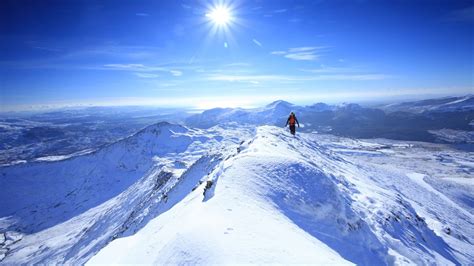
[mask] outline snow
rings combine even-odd
[[[154,220],[141,231],[132,237],[119,239],[113,242],[97,256],[92,259],[89,263],[125,263],[168,264],[182,263],[219,264],[227,262],[242,263],[306,263],[310,262],[323,264],[348,263],[326,245],[313,237],[290,221],[267,198],[258,195],[265,192],[259,186],[258,181],[270,177],[258,176],[252,169],[252,162],[256,162],[255,167],[260,167],[261,161],[255,159],[253,154],[243,150],[240,154],[224,162],[215,169],[210,178],[216,182],[214,191],[203,197],[201,188],[190,194],[168,212]],[[265,153],[256,156],[270,156],[268,160],[276,170],[288,166],[286,156],[282,155],[277,157]],[[236,173],[242,178],[235,179]],[[146,242],[147,248],[141,245]]]
[[[43,161],[48,162],[59,161],[68,159],[72,158],[76,156],[83,155],[94,152],[94,150],[90,149],[87,149],[66,155],[62,155],[46,156],[37,158],[32,161],[39,161],[39,162]]]
[[[472,214],[452,201],[447,197],[443,194],[432,187],[426,182],[424,180],[425,175],[424,174],[416,173],[409,173],[406,175],[410,178],[420,186],[421,186],[427,191],[436,195],[440,198],[441,198],[447,203],[452,205],[452,208],[456,209],[460,212],[464,213],[466,217],[468,217],[472,216]]]
[[[452,199],[436,190],[420,178],[421,174],[405,171],[404,167],[420,170],[406,161],[406,149],[416,151],[411,161],[424,161],[432,166],[437,164],[436,155],[430,149],[438,146],[420,147],[420,143],[403,143],[381,140],[385,143],[353,140],[314,134],[301,134],[295,139],[275,127],[259,127],[255,137],[241,145],[240,152],[219,164],[206,180],[213,180],[213,186],[203,194],[205,182],[167,212],[155,218],[145,227],[134,235],[116,240],[99,252],[89,263],[149,263],[158,264],[191,263],[206,264],[239,263],[353,263],[371,265],[375,264],[436,263],[444,264],[472,262],[472,207],[460,206]],[[430,176],[435,176],[438,167],[422,167],[429,172]],[[472,190],[474,186],[460,183],[458,189]],[[472,178],[468,175],[451,173],[450,177]],[[423,160],[416,157],[423,153],[432,154]],[[388,164],[393,160],[397,162],[395,167]],[[444,232],[450,227],[450,235]],[[387,153],[378,151],[392,150]]]
[[[428,132],[434,135],[440,140],[444,141],[448,143],[467,143],[474,144],[474,131],[455,130],[453,129],[441,129],[437,130],[429,130]]]
[[[448,145],[379,139],[361,140],[314,133],[298,133],[295,138],[281,128],[270,126],[253,127],[230,123],[204,130],[163,123],[147,128],[130,137],[91,153],[59,161],[30,163],[0,168],[0,261],[7,264],[116,264],[308,264],[350,264],[373,265],[414,264],[474,264],[474,181],[474,157],[472,152],[455,149]]]
[[[142,223],[146,223],[147,212],[151,215],[167,190],[179,181],[184,165],[191,165],[215,157],[208,152],[232,147],[232,143],[239,143],[239,139],[217,128],[210,131],[204,136],[199,130],[195,131],[179,126],[163,123],[145,129],[130,137],[93,153],[57,162],[39,162],[0,169],[0,200],[2,204],[0,211],[0,232],[7,231],[18,232],[22,239],[17,243],[11,243],[4,245],[9,251],[3,262],[28,263],[52,262],[59,263],[69,262],[84,263],[88,258],[113,239],[125,233],[128,229],[138,230]],[[203,172],[214,164],[204,164]],[[240,129],[242,135],[247,134],[245,129]],[[168,160],[155,160],[159,157]]]
[[[303,110],[303,107],[294,105],[286,101],[278,100],[263,107],[246,109],[242,108],[216,108],[204,111],[200,114],[196,114],[187,118],[186,120],[186,124],[192,127],[205,128],[209,128],[215,125],[223,125],[229,123],[250,124],[254,125],[271,124],[284,124],[291,111],[295,111],[298,112]]]
[[[429,112],[445,112],[468,111],[472,111],[474,108],[474,95],[470,94],[470,95],[455,97],[447,97],[434,99],[430,99],[417,101],[400,103],[390,104],[380,107],[385,110],[391,112],[398,111],[418,113]]]

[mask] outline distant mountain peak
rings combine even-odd
[[[295,105],[291,103],[283,100],[278,100],[276,101],[275,101],[265,106],[267,108],[276,108],[281,106],[284,107],[291,107]]]
[[[358,110],[362,109],[362,106],[358,105],[360,104],[352,103],[342,103],[339,107],[346,110]]]
[[[148,133],[159,134],[164,130],[168,130],[172,132],[180,132],[182,133],[187,131],[187,128],[183,126],[176,124],[172,124],[168,122],[160,122],[146,127],[137,133],[137,134],[144,133]]]
[[[389,104],[381,107],[384,111],[393,112],[399,111],[406,112],[416,113],[431,112],[445,112],[466,111],[470,111],[474,110],[474,96],[471,94],[463,96],[453,96],[438,98],[420,100],[414,101],[410,101],[399,103]]]
[[[306,107],[310,108],[311,110],[322,111],[331,110],[331,106],[330,106],[327,104],[321,102],[317,103],[316,103]]]

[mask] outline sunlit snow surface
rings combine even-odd
[[[359,140],[303,132],[295,138],[281,128],[266,126],[256,128],[239,126],[234,124],[199,130],[163,123],[148,128],[126,139],[93,153],[55,162],[39,162],[0,168],[0,254],[1,263],[118,263],[179,264],[266,263],[359,264],[372,265],[413,263],[422,264],[474,264],[474,174],[474,152],[455,150],[446,145],[382,140]],[[212,186],[205,191],[207,181],[212,181]]]

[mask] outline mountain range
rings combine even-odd
[[[191,127],[208,128],[213,126],[232,122],[241,124],[285,126],[287,117],[291,111],[295,112],[300,122],[303,126],[300,130],[304,132],[310,132],[314,131],[329,133],[341,136],[360,138],[385,138],[403,140],[434,142],[452,142],[444,138],[440,138],[436,132],[445,129],[454,130],[453,134],[462,135],[466,138],[457,138],[456,141],[462,143],[474,143],[474,140],[470,134],[461,134],[455,131],[472,131],[474,123],[474,95],[455,97],[409,102],[371,107],[365,107],[352,103],[336,105],[329,105],[322,102],[307,106],[298,106],[285,101],[276,101],[262,108],[249,109],[233,108],[217,108],[205,111],[187,118],[185,124]]]
[[[0,264],[177,264],[258,264],[277,263],[386,265],[401,264],[469,265],[474,263],[474,159],[472,147],[472,96],[370,107],[354,104],[298,106],[284,101],[277,101],[260,108],[218,108],[186,116],[180,113],[161,114],[161,118],[181,123],[160,122],[149,125],[124,136],[119,134],[105,142],[91,142],[86,151],[67,155],[55,153],[19,163],[7,163],[0,167]],[[75,119],[61,113],[50,115],[41,127],[57,129]],[[283,127],[290,111],[296,112],[302,126],[294,137]],[[2,122],[7,133],[19,121],[6,119]],[[78,115],[85,123],[107,119],[108,114],[89,120],[87,115]],[[51,137],[70,138],[67,133],[63,135],[50,131]],[[22,118],[21,122],[28,125],[41,122]],[[421,142],[422,136],[433,136],[432,142]],[[46,144],[36,141],[31,150]],[[64,122],[52,124],[56,117]],[[134,131],[136,123],[126,131]],[[405,133],[410,124],[414,129]],[[134,115],[126,115],[127,119],[133,119]],[[373,136],[364,139],[355,136]]]

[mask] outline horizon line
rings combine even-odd
[[[414,101],[436,99],[455,97],[473,97],[474,93],[454,93],[450,94],[438,93],[431,93],[422,98],[421,95],[402,95],[382,97],[366,98],[359,98],[353,101],[349,101],[346,99],[324,101],[323,99],[313,101],[303,100],[293,100],[282,97],[268,97],[268,100],[262,100],[255,101],[251,104],[239,101],[219,100],[214,99],[209,101],[204,100],[205,104],[169,104],[169,99],[159,101],[155,101],[147,99],[148,101],[137,102],[138,98],[131,97],[127,99],[133,99],[136,101],[124,102],[123,98],[118,101],[100,102],[56,103],[34,104],[4,105],[0,110],[0,114],[23,113],[36,113],[56,111],[77,110],[92,108],[147,108],[184,110],[190,112],[197,112],[217,108],[231,108],[252,109],[264,107],[273,103],[280,101],[284,101],[296,106],[309,106],[318,103],[324,103],[330,105],[353,103],[362,105],[369,104],[396,103],[400,103],[406,101]],[[188,98],[187,100],[197,101],[197,98]]]

